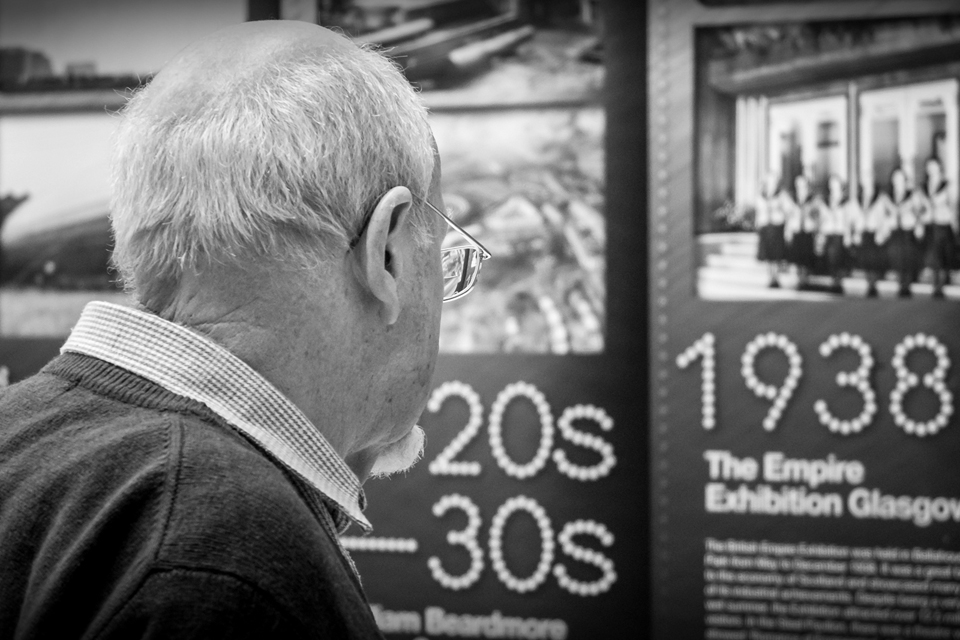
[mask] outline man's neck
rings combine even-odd
[[[179,291],[162,315],[206,337],[227,349],[266,379],[300,409],[342,458],[348,459],[351,449],[353,431],[366,417],[351,399],[361,384],[353,364],[358,350],[347,322],[336,313],[334,301],[320,305],[301,293],[309,289],[294,273],[288,278],[274,277],[270,274],[215,274],[216,282],[212,285],[195,275],[184,277]]]

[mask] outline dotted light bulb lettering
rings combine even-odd
[[[506,474],[518,479],[524,479],[532,477],[542,470],[548,460],[553,444],[554,425],[551,409],[544,396],[534,385],[520,381],[506,386],[497,396],[491,408],[489,419],[489,440],[492,454],[497,463]],[[536,408],[540,423],[540,443],[534,456],[527,464],[519,465],[511,459],[505,449],[502,436],[502,421],[504,412],[508,404],[514,399],[521,396],[529,399]]]

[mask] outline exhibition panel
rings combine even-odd
[[[341,541],[355,564],[377,623],[387,638],[627,638],[647,635],[650,591],[646,161],[646,8],[642,2],[500,2],[461,0],[298,2],[218,0],[184,34],[255,18],[296,18],[338,28],[356,41],[382,46],[425,102],[442,162],[444,214],[491,253],[469,295],[444,304],[439,334],[439,357],[426,410],[418,421],[427,434],[423,457],[411,471],[363,485],[371,535],[354,526]],[[16,74],[3,78],[0,97],[0,387],[18,383],[42,368],[57,353],[86,304],[94,299],[134,306],[110,264],[110,145],[125,97],[145,84],[182,43],[169,51],[141,17],[151,16],[175,32],[193,15],[187,5],[120,2],[93,18],[64,1],[63,16],[75,25],[76,37],[57,39],[28,3],[19,3],[1,43],[21,46]],[[135,59],[122,57],[133,36],[144,41]],[[103,41],[89,48],[80,33]]]
[[[957,415],[960,294],[957,285],[958,96],[960,17],[950,2],[656,2],[649,5],[651,280],[654,636],[660,638],[953,637],[960,632],[960,510]]]

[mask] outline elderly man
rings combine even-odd
[[[139,305],[134,309],[94,302],[86,308],[59,356],[35,376],[0,394],[0,638],[379,638],[353,565],[337,538],[351,522],[369,531],[361,483],[371,474],[405,469],[418,457],[424,436],[414,422],[424,407],[438,349],[440,303],[468,292],[487,253],[467,235],[457,248],[440,250],[452,223],[441,214],[440,167],[423,106],[398,71],[386,59],[320,27],[303,23],[261,22],[228,28],[182,51],[127,106],[120,125],[114,185],[115,262]]]

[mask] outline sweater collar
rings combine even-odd
[[[149,313],[105,302],[90,302],[60,351],[79,353],[103,360],[153,382],[175,394],[201,403],[229,424],[252,439],[312,489],[320,493],[335,509],[339,527],[343,530],[349,518],[367,532],[373,528],[362,512],[365,507],[365,497],[358,478],[310,420],[273,385],[248,365],[224,348],[192,330]]]

